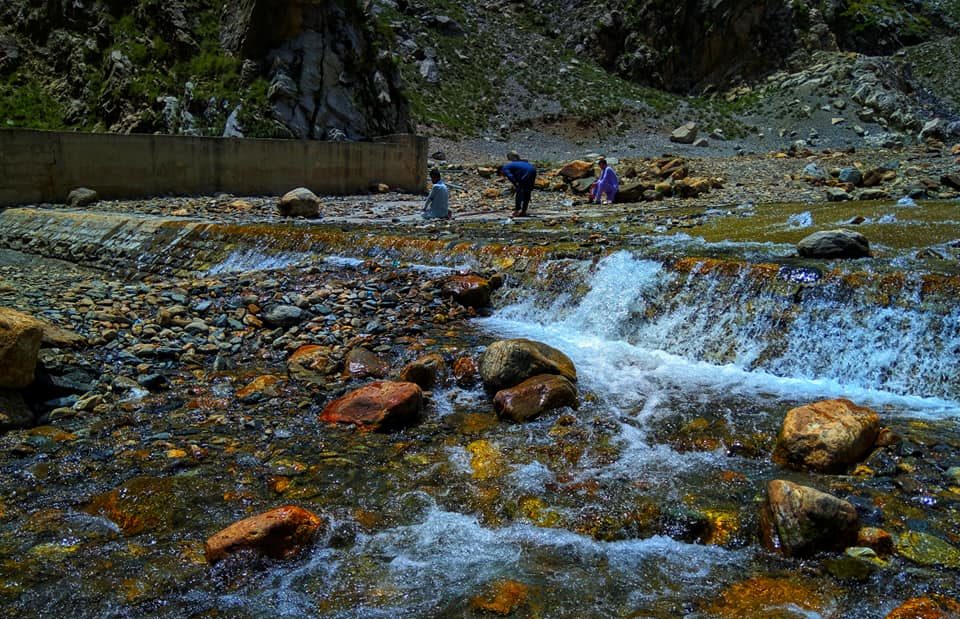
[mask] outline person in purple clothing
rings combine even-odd
[[[515,208],[512,217],[526,217],[536,177],[536,167],[528,161],[521,159],[518,153],[512,151],[507,154],[508,163],[500,167],[498,172],[505,177],[513,184],[515,192]]]
[[[599,204],[602,201],[603,204],[613,203],[619,188],[619,180],[613,168],[609,166],[605,158],[601,158],[597,161],[600,168],[600,176],[596,182],[591,185],[590,192],[590,202]],[[602,200],[605,194],[607,199]]]

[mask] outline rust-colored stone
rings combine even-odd
[[[831,606],[835,598],[832,591],[824,590],[813,583],[762,576],[758,576],[732,585],[722,592],[719,597],[707,610],[711,614],[726,619],[739,619],[747,617],[771,617],[790,616],[788,609],[792,607],[815,612],[822,611]]]
[[[569,182],[575,180],[594,176],[594,167],[592,162],[579,160],[573,161],[567,164],[560,169],[557,174]]]
[[[327,523],[317,515],[300,507],[290,505],[277,508],[236,522],[210,537],[205,544],[205,557],[209,563],[213,564],[242,549],[252,549],[274,559],[286,559],[295,555],[312,543],[317,533]]]
[[[422,390],[418,385],[408,382],[377,381],[353,391],[329,403],[320,414],[319,419],[325,422],[354,424],[365,430],[381,430],[410,424],[419,419],[422,407]]]
[[[892,537],[888,532],[882,529],[874,527],[862,527],[858,533],[856,545],[858,546],[871,548],[879,554],[884,556],[891,555],[894,549],[894,545]]]
[[[475,597],[471,600],[471,604],[475,609],[503,616],[509,615],[517,611],[527,603],[530,592],[529,587],[523,583],[511,580],[500,580],[491,584],[487,593]]]
[[[446,373],[446,363],[441,355],[436,353],[423,356],[408,364],[400,371],[400,379],[405,382],[412,382],[417,384],[423,389],[428,390],[433,388],[443,378]]]
[[[446,297],[451,297],[459,303],[467,307],[481,308],[490,305],[491,287],[487,279],[475,274],[449,276],[441,285],[441,294]]]
[[[479,373],[476,363],[472,357],[464,356],[459,358],[454,362],[453,369],[453,374],[455,382],[461,386],[471,386],[477,383],[479,379]]]
[[[279,387],[286,380],[281,376],[267,374],[259,376],[236,392],[236,397],[241,400],[244,400],[256,397],[276,397],[279,393]]]

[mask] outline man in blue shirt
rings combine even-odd
[[[430,172],[431,181],[433,185],[429,194],[425,202],[422,215],[424,219],[434,219],[438,218],[443,219],[452,217],[449,210],[449,190],[447,186],[441,179],[440,171],[433,168]]]
[[[518,153],[512,151],[507,154],[509,162],[499,168],[499,172],[513,184],[515,192],[515,208],[512,217],[525,217],[527,213],[536,176],[536,167],[527,161],[521,159]]]

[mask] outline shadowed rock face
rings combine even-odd
[[[227,3],[221,17],[221,45],[228,51],[246,59],[265,63],[270,81],[269,98],[275,118],[282,123],[298,138],[326,139],[335,138],[357,139],[411,130],[406,100],[400,92],[400,77],[391,64],[389,54],[379,54],[368,19],[357,2],[330,3],[297,1],[233,0]]]

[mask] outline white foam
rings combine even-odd
[[[232,273],[279,269],[298,263],[310,257],[310,254],[300,253],[290,253],[268,254],[255,249],[235,250],[222,262],[216,265],[207,271],[206,275],[215,275],[227,273]]]

